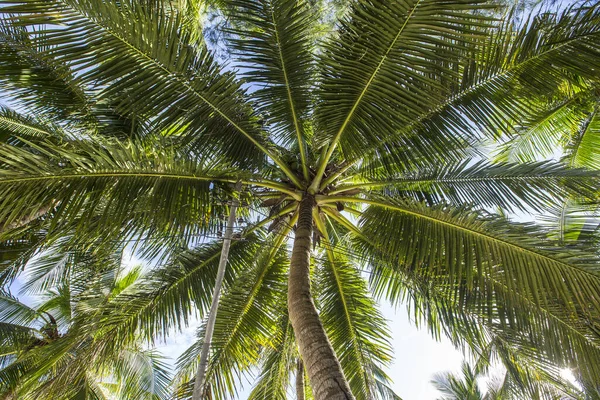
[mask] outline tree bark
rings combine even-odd
[[[221,252],[217,275],[208,319],[205,334],[203,345],[201,351],[199,366],[195,377],[192,400],[199,400],[203,399],[205,390],[205,374],[208,362],[208,357],[217,314],[221,288],[225,273],[234,226],[236,219],[236,211],[239,204],[238,198],[233,197],[223,242],[223,247]],[[236,192],[241,191],[241,182],[238,182],[235,187]]]
[[[298,220],[293,247],[290,268],[288,287],[288,308],[290,320],[293,327],[300,354],[306,370],[315,400],[355,400],[345,378],[340,364],[327,337],[314,304],[310,288],[310,262],[311,242],[313,231],[312,211],[315,204],[314,196],[306,193],[300,203]]]
[[[305,400],[304,381],[304,368],[302,360],[299,357],[297,364],[296,387],[296,399],[299,400]]]

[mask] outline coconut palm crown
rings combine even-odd
[[[44,371],[39,375],[32,374],[29,382],[22,381],[17,389],[3,394],[4,399],[28,398],[30,391],[26,387],[33,386],[43,398],[95,399],[124,398],[138,399],[149,398],[168,398],[170,379],[167,366],[153,350],[144,349],[141,343],[129,343],[126,347],[119,348],[109,357],[104,357],[101,362],[97,359],[90,363],[81,362],[92,353],[88,350],[93,341],[102,335],[102,324],[96,324],[97,331],[87,336],[75,333],[79,329],[81,320],[98,318],[95,308],[113,299],[118,292],[124,291],[140,277],[140,269],[136,268],[120,276],[113,275],[118,269],[105,267],[121,261],[117,258],[100,260],[88,253],[83,259],[77,254],[58,253],[59,260],[46,257],[33,267],[45,269],[44,264],[50,261],[55,265],[60,263],[64,269],[76,264],[78,278],[86,278],[89,284],[85,286],[79,285],[79,280],[73,280],[73,285],[63,281],[58,288],[46,291],[43,302],[38,307],[32,308],[7,295],[0,295],[2,322],[2,334],[0,364],[3,368],[3,375],[8,376],[28,361],[34,364],[26,366],[31,371]],[[103,262],[105,274],[99,273],[100,269],[91,267],[101,261]],[[58,384],[62,386],[62,393],[57,396],[51,389]],[[47,280],[30,280],[31,285],[44,284]]]
[[[494,2],[479,0],[351,0],[333,23],[324,3],[305,0],[220,0],[226,26],[222,36],[228,61],[222,63],[200,33],[189,9],[170,2],[83,0],[1,0],[0,75],[7,101],[0,117],[0,240],[17,255],[2,263],[1,277],[6,288],[27,266],[25,261],[57,241],[70,251],[109,253],[132,243],[143,255],[158,261],[141,283],[116,294],[112,300],[97,307],[98,318],[81,321],[80,334],[93,336],[88,363],[142,338],[151,343],[188,323],[193,312],[205,317],[220,251],[218,236],[236,181],[244,186],[239,198],[249,222],[232,245],[206,380],[212,399],[235,393],[236,375],[261,367],[251,398],[285,398],[290,375],[302,364],[307,378],[302,386],[318,400],[395,398],[384,371],[391,358],[389,334],[372,296],[410,303],[418,321],[425,321],[435,335],[443,334],[476,351],[498,342],[507,361],[519,360],[538,374],[552,375],[559,366],[573,368],[580,383],[594,391],[600,381],[600,268],[593,241],[594,223],[578,228],[586,240],[557,239],[555,227],[516,222],[509,216],[551,212],[567,198],[594,205],[599,187],[593,139],[581,140],[564,155],[589,162],[574,163],[545,160],[490,162],[489,144],[538,129],[557,105],[579,95],[597,108],[600,55],[600,6],[594,2],[522,17]],[[12,391],[41,372],[24,360],[19,367],[0,371],[2,391]],[[179,397],[188,396],[200,345],[195,345],[182,358],[177,388]],[[49,383],[43,389],[62,399],[60,384]],[[577,136],[590,129],[565,131]],[[55,358],[69,357],[67,349]]]

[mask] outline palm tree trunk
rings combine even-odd
[[[314,196],[306,193],[300,203],[298,220],[293,247],[290,268],[288,287],[288,307],[290,320],[293,327],[300,354],[304,364],[314,396],[315,400],[350,400],[354,399],[344,375],[340,364],[327,337],[314,304],[310,288],[310,257],[313,228],[312,210],[315,205]]]
[[[217,314],[221,288],[225,273],[234,226],[236,218],[236,212],[239,202],[235,196],[233,197],[223,242],[223,247],[221,252],[217,275],[208,319],[206,329],[203,345],[201,351],[199,366],[195,377],[192,400],[200,400],[204,397],[205,379],[205,374],[208,362],[208,357],[215,323]],[[241,182],[238,182],[235,187],[235,192],[241,191]]]
[[[305,400],[304,383],[304,368],[302,360],[299,357],[297,364],[296,387],[296,399],[299,400]]]

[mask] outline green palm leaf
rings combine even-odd
[[[419,203],[389,199],[381,201],[368,201],[375,205],[367,209],[362,215],[361,230],[364,236],[371,238],[378,248],[387,249],[381,256],[398,263],[401,268],[417,271],[423,276],[441,274],[447,277],[449,283],[465,280],[467,290],[478,287],[484,276],[490,276],[506,285],[509,290],[527,298],[540,305],[547,305],[556,299],[573,312],[578,310],[584,314],[595,315],[600,309],[600,303],[590,304],[595,288],[600,284],[598,263],[593,252],[575,253],[544,239],[543,232],[528,224],[508,224],[501,219],[490,216],[483,218],[480,214],[446,206],[426,207]],[[392,238],[386,233],[389,226],[393,226],[397,236]]]
[[[340,193],[358,188],[391,194],[401,195],[419,200],[425,199],[433,204],[445,201],[458,205],[471,203],[487,207],[501,207],[510,211],[517,210],[525,211],[529,208],[538,211],[547,209],[549,205],[562,203],[563,199],[570,196],[593,197],[597,186],[597,173],[580,169],[572,169],[555,162],[541,162],[522,164],[493,164],[483,161],[465,161],[458,164],[449,164],[429,170],[421,168],[413,175],[400,175],[388,180],[379,182],[375,179],[369,179],[369,183],[352,185],[342,185],[332,193]]]
[[[85,90],[77,80],[72,70],[66,65],[54,59],[43,54],[49,44],[30,38],[38,36],[36,31],[28,32],[24,27],[13,25],[3,19],[0,23],[0,86],[4,92],[11,94],[13,100],[25,107],[40,112],[57,119],[83,117],[88,113],[89,101]]]
[[[544,374],[549,381],[558,374],[558,368],[548,360],[553,360],[563,366],[578,368],[579,379],[585,382],[594,382],[598,373],[597,367],[600,354],[600,337],[589,316],[571,313],[555,298],[552,303],[541,306],[525,296],[515,294],[516,291],[493,277],[484,277],[480,288],[469,290],[465,280],[456,284],[448,284],[444,276],[433,278],[422,278],[419,271],[402,271],[395,263],[387,264],[375,265],[371,281],[376,294],[395,302],[406,301],[413,310],[415,320],[425,322],[436,338],[443,332],[458,346],[471,348],[476,352],[484,352],[490,339],[498,340],[505,350],[513,354],[505,360],[517,357],[516,365],[529,366],[535,373]],[[522,381],[521,389],[526,389]]]
[[[376,152],[385,154],[402,148],[403,136],[416,137],[423,143],[420,147],[444,148],[457,142],[460,138],[471,140],[483,134],[490,135],[509,132],[527,121],[535,121],[534,117],[547,110],[546,102],[540,101],[540,96],[546,96],[564,85],[565,80],[578,87],[582,79],[598,80],[597,70],[591,67],[598,56],[600,44],[599,26],[600,8],[596,5],[575,9],[568,8],[562,12],[545,14],[543,18],[530,15],[522,27],[515,27],[511,22],[507,22],[488,32],[485,38],[466,48],[457,65],[458,76],[453,80],[448,78],[446,89],[440,92],[442,100],[433,104],[406,122],[404,127],[376,132],[388,132],[387,136],[373,142],[371,148],[364,144],[361,153],[376,158]],[[397,116],[394,111],[387,116]],[[452,140],[449,145],[444,139]]]
[[[314,70],[313,40],[317,16],[308,1],[268,0],[228,2],[228,6],[234,8],[234,25],[237,20],[243,22],[243,28],[235,31],[239,38],[234,43],[235,52],[241,61],[243,70],[243,77],[261,88],[251,93],[259,106],[258,111],[264,115],[272,129],[272,133],[277,142],[294,143],[298,147],[300,154],[299,162],[302,166],[305,180],[309,178],[306,142],[308,138],[307,126],[311,102],[310,90],[314,84]]]
[[[289,262],[286,255],[280,248],[281,241],[288,231],[284,230],[274,240],[265,242],[266,246],[255,256],[255,262],[248,270],[243,272],[223,295],[220,300],[212,341],[212,352],[206,374],[206,381],[212,396],[221,398],[237,393],[236,377],[249,372],[249,369],[259,361],[262,346],[271,346],[272,335],[277,329],[276,321],[285,303],[287,270]],[[200,340],[196,343],[181,356],[179,363],[183,375],[195,370],[199,351],[202,345],[203,329],[199,333]]]
[[[109,346],[118,346],[122,343],[127,343],[138,334],[150,342],[156,337],[164,337],[172,330],[179,330],[188,324],[191,316],[198,312],[201,318],[210,306],[212,287],[215,282],[221,247],[219,242],[201,245],[189,251],[183,251],[164,266],[156,268],[141,279],[139,284],[118,294],[103,312],[102,327],[110,341]],[[238,274],[249,267],[248,263],[256,254],[258,248],[257,237],[249,236],[245,240],[232,243],[229,259],[229,264],[224,281],[225,286],[231,285]]]
[[[338,142],[346,156],[354,156],[370,143],[383,139],[387,133],[397,131],[401,126],[411,122],[421,113],[427,113],[436,102],[443,103],[442,88],[439,79],[456,77],[456,73],[451,66],[440,63],[440,58],[452,59],[457,56],[453,52],[473,41],[479,28],[490,24],[490,19],[477,11],[491,8],[484,2],[437,1],[417,0],[406,2],[356,2],[339,30],[339,35],[328,44],[323,62],[321,90],[319,94],[323,102],[316,112],[318,124],[324,130],[319,139],[332,141],[322,164],[328,160]],[[430,99],[409,95],[427,90]],[[342,89],[346,96],[338,96]],[[434,77],[428,74],[435,71]]]
[[[269,399],[278,400],[287,400],[287,390],[291,374],[295,366],[295,343],[292,329],[288,317],[284,314],[278,321],[278,329],[274,337],[272,345],[265,348],[261,357],[264,359],[260,376],[248,398],[250,400],[265,400]]]
[[[152,115],[158,127],[166,127],[176,124],[186,127],[189,137],[197,145],[225,148],[233,160],[258,162],[262,157],[255,146],[276,158],[266,147],[265,141],[252,116],[252,111],[246,106],[239,84],[235,83],[232,74],[223,73],[206,49],[198,49],[189,45],[190,35],[180,31],[180,18],[176,13],[150,12],[133,3],[121,2],[120,5],[93,0],[83,2],[70,0],[51,2],[32,0],[3,6],[2,11],[13,14],[18,25],[37,27],[37,36],[31,39],[48,45],[45,54],[82,72],[78,79],[106,88],[102,91],[102,97],[119,98],[117,108],[131,114]],[[60,29],[39,28],[48,21],[66,26]],[[74,46],[70,45],[75,37],[85,37],[87,41]],[[220,131],[218,136],[210,135],[214,131]],[[142,82],[154,82],[151,86]]]
[[[385,320],[368,294],[367,284],[355,267],[337,254],[333,261],[328,259],[320,263],[317,274],[317,288],[319,309],[321,318],[353,392],[357,399],[368,399],[372,398],[389,399],[398,398],[388,386],[390,380],[383,371],[391,360],[391,349]]]
[[[159,149],[135,143],[114,141],[94,143],[80,141],[66,143],[62,145],[45,141],[38,144],[29,142],[27,148],[23,148],[0,144],[1,165],[0,180],[1,191],[0,204],[12,206],[2,206],[0,220],[9,225],[24,215],[35,215],[49,204],[55,204],[55,211],[52,215],[52,229],[68,221],[77,221],[73,228],[83,235],[84,230],[91,236],[100,233],[104,237],[117,236],[125,239],[147,232],[152,235],[189,237],[199,232],[210,230],[216,212],[220,211],[212,197],[216,190],[214,183],[226,178],[229,167],[214,160],[187,160],[170,148]]]
[[[548,110],[543,109],[539,115],[534,115],[531,121],[525,121],[520,124],[524,127],[518,129],[513,139],[502,145],[496,157],[498,160],[523,161],[535,161],[541,158],[546,159],[553,157],[557,151],[557,146],[563,147],[569,139],[579,128],[582,121],[589,115],[590,107],[590,94],[584,92],[584,94],[578,93],[557,104],[551,104]]]
[[[576,135],[573,136],[571,141],[567,147],[567,153],[565,157],[571,165],[593,169],[599,169],[598,156],[597,152],[600,135],[600,122],[599,107],[597,104],[579,126]]]

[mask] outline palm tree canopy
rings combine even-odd
[[[595,241],[596,222],[577,226],[577,239],[552,224],[515,222],[514,215],[548,214],[570,199],[593,207],[598,197],[597,117],[600,50],[600,5],[595,1],[526,16],[487,0],[351,0],[336,14],[324,2],[304,0],[218,0],[227,62],[198,30],[197,6],[180,7],[167,1],[41,0],[0,0],[0,85],[9,100],[0,111],[0,239],[5,250],[0,261],[0,278],[5,291],[22,271],[32,271],[25,287],[35,292],[69,283],[90,289],[77,264],[58,273],[51,253],[109,257],[130,245],[155,264],[130,287],[116,285],[106,301],[94,303],[97,313],[70,336],[73,341],[93,337],[94,361],[144,341],[151,343],[188,324],[194,314],[203,318],[208,309],[220,253],[219,234],[234,182],[243,182],[242,218],[252,220],[232,245],[207,376],[213,398],[235,394],[236,376],[261,368],[251,398],[285,398],[289,377],[296,371],[299,333],[293,331],[286,303],[290,265],[288,242],[298,221],[301,202],[310,200],[312,299],[329,342],[355,399],[396,398],[385,372],[392,356],[389,334],[373,297],[409,302],[417,320],[426,322],[435,336],[443,332],[456,343],[483,352],[493,341],[508,359],[520,359],[536,372],[550,374],[558,365],[573,368],[582,385],[592,391],[600,380],[600,268]],[[37,385],[71,348],[65,345],[55,356],[24,369],[19,360],[2,366],[1,374],[12,374],[8,382],[28,395],[62,390],[66,376]],[[205,329],[199,328],[199,341],[183,355],[174,381],[178,395],[187,396]],[[558,137],[567,149],[558,157],[550,153]],[[496,153],[488,149],[496,141],[506,142]],[[120,268],[107,264],[103,274]]]
[[[100,329],[90,330],[100,318],[99,309],[121,293],[130,289],[140,277],[140,269],[135,269],[116,277],[114,264],[118,259],[99,259],[89,254],[85,258],[77,254],[63,255],[62,260],[51,259],[54,271],[48,271],[48,260],[34,266],[34,270],[61,275],[67,269],[76,265],[78,270],[68,278],[85,278],[88,284],[85,288],[81,286],[79,280],[73,285],[61,280],[58,286],[46,291],[43,302],[33,309],[8,295],[0,295],[2,307],[2,329],[0,345],[2,352],[0,359],[2,382],[0,389],[6,398],[33,399],[34,394],[56,399],[94,399],[127,398],[150,399],[166,398],[169,392],[168,387],[171,378],[166,365],[157,353],[143,349],[142,343],[130,343],[125,347],[114,347],[112,352],[99,352],[93,344],[96,340],[112,340]],[[36,274],[26,289],[31,290],[38,284],[46,285],[48,279]],[[107,268],[112,263],[114,268]]]

